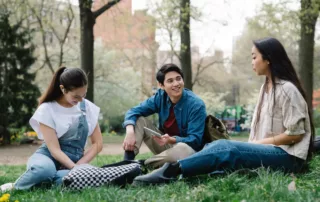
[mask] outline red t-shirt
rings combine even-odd
[[[177,124],[174,112],[174,104],[172,104],[170,108],[169,116],[168,118],[164,123],[164,133],[165,133],[171,136],[179,136],[180,132],[179,131],[178,124]]]

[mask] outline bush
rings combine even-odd
[[[122,124],[124,120],[124,116],[116,116],[112,117],[108,117],[103,119],[104,120],[99,121],[100,128],[103,133],[109,133],[113,131],[117,133],[121,133],[121,134],[125,132],[125,130],[122,126]]]

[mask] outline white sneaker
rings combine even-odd
[[[14,186],[14,183],[7,183],[0,186],[0,188],[1,192],[8,192],[12,190],[13,190]]]

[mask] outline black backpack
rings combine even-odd
[[[313,150],[315,153],[319,153],[320,151],[320,136],[319,136],[315,137],[315,138],[313,142]]]

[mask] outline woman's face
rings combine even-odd
[[[263,59],[261,54],[255,46],[253,46],[252,49],[252,67],[254,71],[255,71],[257,75],[263,75],[268,76],[270,74],[269,61]]]
[[[82,87],[81,87],[73,89],[74,90],[67,91],[61,90],[63,91],[63,95],[65,99],[70,105],[74,106],[78,104],[78,102],[80,102],[85,98],[87,91],[87,85]]]

